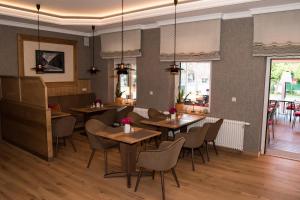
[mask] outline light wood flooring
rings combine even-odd
[[[284,157],[292,159],[300,160],[300,124],[297,118],[294,129],[293,127],[292,129],[292,124],[287,117],[285,117],[281,115],[279,115],[277,119],[277,122],[274,129],[275,131],[275,138],[273,139],[271,135],[271,138],[270,143],[267,149],[267,154],[272,155]]]
[[[141,200],[145,199],[154,200],[161,200],[161,194],[160,181],[158,173],[154,181],[149,177],[142,178],[138,192],[134,192],[133,188],[129,189],[126,186],[126,182],[125,178],[121,178],[107,179],[103,178],[103,156],[101,152],[96,153],[90,169],[86,169],[86,165],[90,154],[89,146],[85,137],[76,135],[74,142],[78,150],[76,154],[69,144],[61,149],[57,158],[52,162],[46,162],[5,142],[0,141],[0,200],[114,200],[118,199],[127,200]],[[219,156],[214,155],[211,151],[211,161],[206,164],[202,164],[200,157],[196,157],[196,172],[192,171],[191,161],[189,157],[179,160],[177,167],[177,174],[182,188],[177,188],[171,173],[166,174],[166,198],[169,200],[197,200],[201,199],[210,200],[253,200],[257,199],[264,200],[300,200],[300,162],[293,161],[269,156],[265,156],[258,158],[251,157],[238,153],[221,152]],[[110,167],[114,169],[118,169],[120,165],[120,157],[117,149],[108,155]],[[135,183],[136,178],[133,178],[133,186]]]

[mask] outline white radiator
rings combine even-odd
[[[244,130],[246,125],[250,125],[249,123],[240,121],[231,120],[227,120],[225,119],[221,127],[217,137],[216,140],[216,145],[237,150],[243,151],[244,139]],[[205,119],[201,121],[190,126],[188,127],[200,126],[204,126],[202,125],[206,122],[216,122],[219,118],[207,117]]]
[[[221,127],[217,137],[216,140],[216,145],[241,151],[243,151],[244,139],[244,130],[246,125],[250,125],[249,123],[240,121],[231,120],[227,120],[225,119]],[[188,128],[190,128],[196,126],[202,126],[206,122],[215,122],[219,119],[218,118],[210,117],[206,117],[205,119],[201,121],[189,126]],[[135,107],[133,112],[136,112],[144,117],[148,118],[148,114],[147,113],[148,109]],[[172,135],[170,132],[170,136]]]

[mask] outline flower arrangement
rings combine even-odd
[[[173,107],[169,109],[169,113],[171,114],[175,114],[177,111],[175,107]]]
[[[96,99],[94,103],[97,104],[97,103],[102,104],[102,103],[101,99]]]
[[[122,119],[121,122],[123,125],[127,125],[126,124],[130,125],[132,122],[131,118],[127,117],[126,117]]]

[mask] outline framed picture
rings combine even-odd
[[[65,71],[65,63],[64,52],[55,51],[37,50],[35,52],[36,63],[41,65],[44,69],[43,73],[64,73]]]

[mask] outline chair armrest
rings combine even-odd
[[[162,150],[167,148],[167,147],[173,143],[172,141],[165,141],[161,142],[161,144],[159,146],[158,150]]]
[[[140,167],[152,170],[162,171],[163,170],[167,170],[165,166],[165,159],[166,161],[165,155],[166,155],[163,151],[159,150],[149,150],[147,151],[143,151],[139,154],[137,162],[137,166]]]

